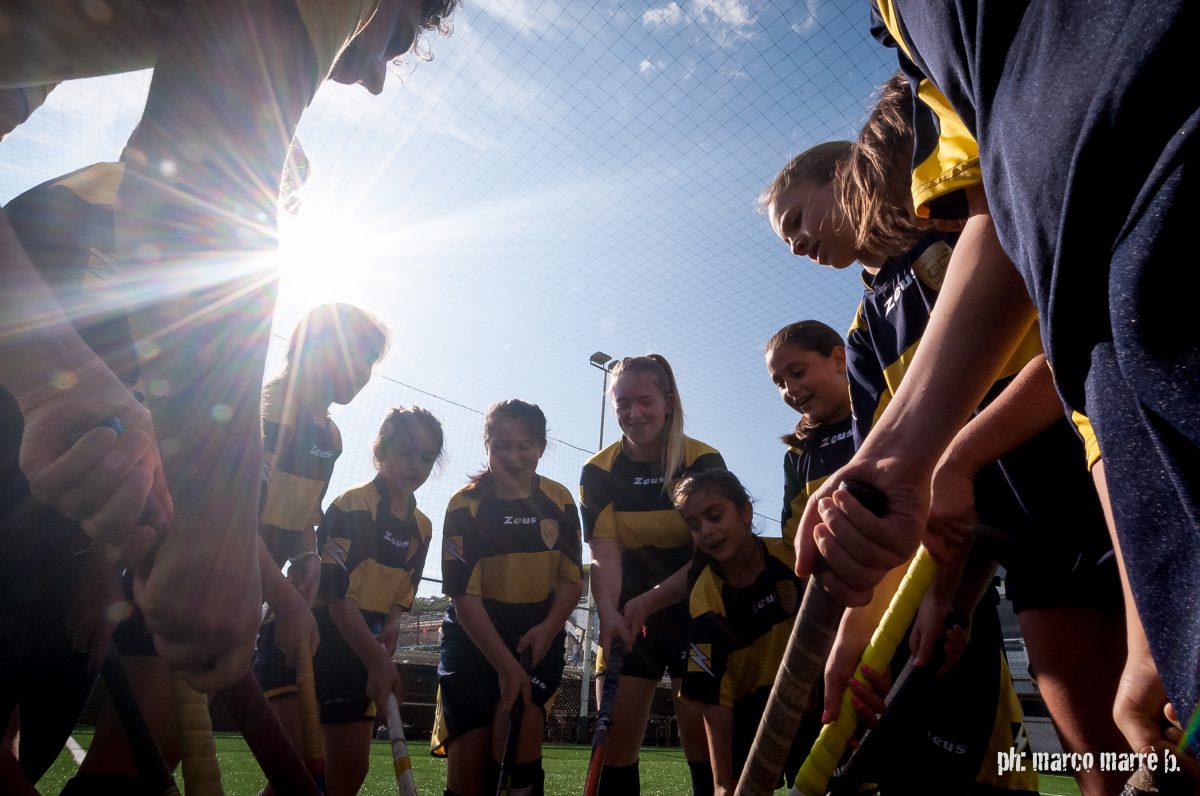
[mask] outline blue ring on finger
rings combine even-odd
[[[107,427],[113,430],[119,438],[125,431],[122,421],[115,415],[107,418],[99,423],[96,427]]]

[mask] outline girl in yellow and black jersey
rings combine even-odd
[[[1109,654],[1122,637],[1120,587],[1100,505],[1082,463],[1084,450],[1066,420],[1033,325],[1005,364],[973,419],[960,429],[934,474],[928,540],[943,566],[913,634],[917,660],[925,660],[941,632],[977,527],[990,530],[971,554],[998,559],[1006,568],[1006,595],[1013,601],[1040,685],[1065,748],[1075,751],[1124,747],[1107,710],[1120,672],[1120,659]],[[884,85],[877,105],[856,142],[825,142],[795,157],[761,197],[774,229],[794,253],[836,269],[860,262],[865,291],[846,343],[856,444],[870,444],[869,432],[899,391],[931,319],[957,236],[937,229],[915,215],[907,188],[914,136],[907,110],[913,101],[907,82],[899,74]],[[836,699],[850,673],[849,657],[836,652],[852,636],[846,621],[827,674],[826,706],[836,716]],[[1084,792],[1107,792],[1120,786],[1096,770],[1078,773]]]
[[[591,458],[582,471],[580,488],[585,538],[592,550],[591,583],[600,621],[601,652],[596,667],[602,671],[609,646],[619,639],[626,649],[600,793],[626,794],[639,792],[638,754],[656,686],[666,670],[677,693],[685,662],[687,617],[687,575],[693,556],[692,540],[669,496],[674,482],[692,472],[725,467],[718,451],[685,435],[682,404],[671,367],[661,355],[624,358],[612,370],[611,398],[623,434],[620,440]],[[692,775],[693,791],[706,792],[711,782],[702,725],[695,705],[677,699],[675,704],[681,741]]]
[[[403,686],[392,658],[397,645],[400,618],[410,609],[421,579],[432,532],[430,521],[417,507],[414,496],[443,454],[443,433],[440,423],[429,411],[416,407],[393,408],[383,423],[373,449],[377,478],[340,494],[328,508],[320,526],[322,557],[320,590],[314,610],[322,641],[314,657],[314,673],[324,738],[327,795],[356,794],[367,775],[373,718],[390,694],[403,701]]]
[[[434,734],[434,753],[448,755],[448,795],[477,796],[495,791],[509,714],[517,698],[524,701],[519,743],[508,792],[525,796],[542,796],[544,779],[540,756],[546,707],[560,684],[565,662],[565,623],[576,606],[582,589],[581,543],[578,513],[569,489],[535,472],[547,443],[545,415],[536,405],[515,399],[494,404],[486,414],[484,436],[488,466],[454,495],[447,509],[443,534],[443,591],[451,598],[443,624],[439,671],[439,721]]]

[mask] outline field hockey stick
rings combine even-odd
[[[399,796],[418,796],[412,769],[411,759],[407,746],[397,700],[394,694],[390,694],[387,700],[386,709],[387,724],[392,753],[392,758]]]
[[[146,723],[115,645],[109,649],[102,666],[102,676],[110,698],[126,735],[140,777],[148,783],[159,796],[180,796],[172,773]]]
[[[592,750],[585,782],[584,796],[596,796],[599,792],[599,786],[603,770],[608,736],[616,701],[625,650],[621,640],[614,639],[611,645],[611,654],[604,673],[604,681],[592,742]]]
[[[773,793],[806,709],[814,685],[822,675],[845,607],[819,585],[817,574],[826,565],[819,559],[818,568],[810,578],[766,706],[735,792],[736,796],[766,796]],[[863,506],[880,516],[886,507],[886,497],[874,487],[854,482],[841,482],[840,488],[847,489]]]
[[[838,770],[829,786],[829,794],[856,794],[866,775],[866,769],[875,753],[875,748],[889,736],[881,732],[889,722],[889,716],[904,715],[914,695],[935,678],[946,657],[943,636],[934,647],[927,662],[921,667],[916,666],[912,657],[908,659],[885,698],[883,714],[878,727],[866,730],[844,766]],[[951,613],[947,618],[947,629],[965,626],[960,614]]]
[[[181,769],[187,796],[224,796],[220,770],[218,766],[207,697],[191,688],[178,673],[172,673],[172,684],[176,714],[176,728],[181,757]]]
[[[888,666],[936,574],[937,566],[925,547],[920,547],[863,654],[855,676],[861,680],[863,664],[881,672]],[[792,792],[808,796],[824,796],[827,785],[857,725],[857,716],[851,702],[852,691],[847,687],[842,695],[840,713],[835,721],[824,726],[799,772]]]
[[[524,708],[524,699],[519,692],[510,713],[506,734],[504,749],[497,786],[496,796],[508,796],[511,780],[512,770],[515,764],[519,745]],[[532,668],[532,654],[530,648],[526,648],[520,655],[520,662],[524,673],[529,674]]]
[[[267,701],[252,672],[248,673],[220,694],[229,712],[275,793],[302,796],[321,796],[317,786],[286,734],[282,725]]]
[[[296,663],[296,681],[298,689],[303,756],[306,767],[321,793],[326,792],[325,765],[318,703],[315,691],[315,680],[312,654],[305,644]]]

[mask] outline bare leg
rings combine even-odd
[[[649,717],[657,681],[639,677],[621,676],[605,758],[605,765],[617,767],[629,766],[637,762]],[[597,679],[598,700],[602,681]],[[704,735],[701,727],[700,737],[703,744]]]
[[[298,695],[289,695],[271,699],[269,703],[283,727],[290,742],[299,755],[303,758],[303,735],[300,717],[299,700]],[[264,791],[265,796],[274,796],[275,793],[268,783]]]
[[[448,776],[447,789],[459,796],[484,796],[484,774],[491,759],[492,733],[491,728],[477,728],[454,738],[447,746]]]
[[[707,737],[703,721],[702,708],[700,703],[680,699],[676,695],[674,702],[681,743],[687,762],[708,762],[708,754]],[[678,695],[680,691],[681,680],[677,678],[671,681],[673,694]]]
[[[326,796],[352,796],[358,793],[368,774],[371,739],[372,721],[364,720],[355,722],[322,725],[325,752],[326,772]]]

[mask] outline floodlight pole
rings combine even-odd
[[[589,738],[588,728],[589,718],[590,681],[588,676],[592,655],[593,637],[591,631],[592,618],[595,608],[591,585],[590,567],[586,600],[586,614],[581,641],[582,654],[580,676],[580,705],[577,726],[577,742],[586,743]],[[589,365],[603,371],[603,378],[598,451],[604,449],[604,425],[607,408],[607,385],[610,371],[617,361],[605,352],[597,351],[589,357]]]

